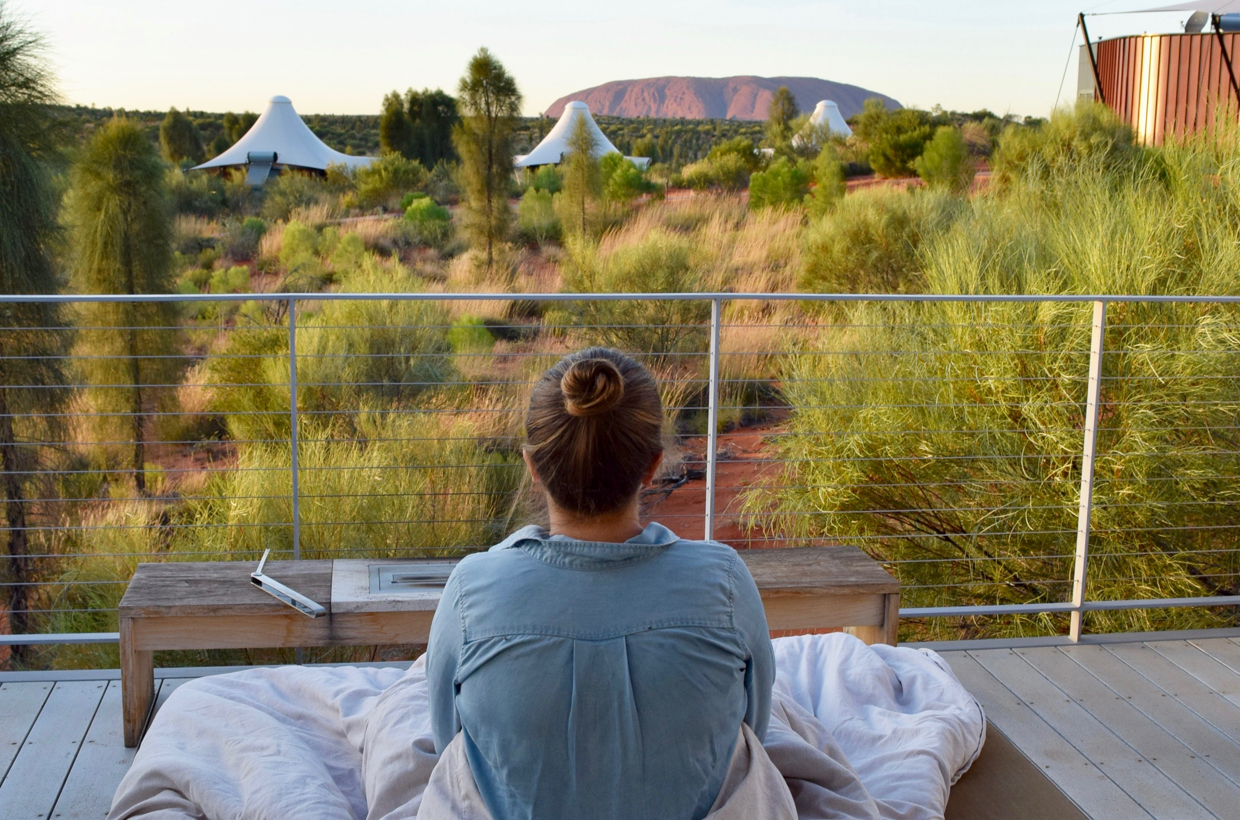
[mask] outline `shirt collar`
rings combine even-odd
[[[521,528],[490,549],[495,550],[515,548],[524,550],[534,558],[554,565],[577,569],[609,569],[645,560],[658,554],[672,544],[680,540],[676,534],[657,522],[650,522],[640,534],[621,543],[581,541],[564,535],[549,535],[545,529],[532,525]]]

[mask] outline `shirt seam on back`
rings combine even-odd
[[[650,631],[677,628],[691,628],[718,629],[736,633],[735,628],[722,620],[710,621],[703,620],[687,621],[678,619],[673,621],[653,622],[648,625],[621,631],[610,630],[600,631],[591,631],[561,630],[529,625],[516,625],[502,629],[481,631],[474,635],[465,637],[464,644],[497,637],[553,637],[574,640],[610,640],[639,634]]]

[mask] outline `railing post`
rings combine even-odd
[[[296,316],[295,299],[289,298],[287,302],[289,333],[289,373],[290,409],[291,482],[292,524],[293,555],[294,560],[300,560],[299,445],[296,356]]]
[[[1081,470],[1081,480],[1076,547],[1073,577],[1073,607],[1070,626],[1070,640],[1076,642],[1081,639],[1086,591],[1096,443],[1099,418],[1099,406],[1102,372],[1102,361],[1106,306],[1104,301],[1098,300],[1093,303],[1093,313],[1086,411],[1084,421],[1084,437]]]
[[[713,540],[716,493],[717,461],[716,455],[717,447],[719,389],[719,353],[721,318],[721,298],[711,299],[711,317],[710,324],[707,441],[705,472],[706,488],[704,532],[704,539]]]

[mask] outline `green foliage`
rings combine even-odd
[[[267,224],[261,219],[253,217],[242,220],[231,220],[225,224],[220,241],[220,247],[227,258],[236,261],[252,259],[257,253],[260,240],[267,230]]]
[[[1077,168],[1088,167],[1102,174],[1119,170],[1132,170],[1140,164],[1143,154],[1130,127],[1102,104],[1081,100],[1072,109],[1062,108],[1054,112],[1049,121],[1036,128],[1010,125],[1002,132],[994,157],[994,183],[1003,186],[1021,178],[1048,178],[1060,175]]]
[[[347,233],[340,238],[330,256],[330,261],[335,271],[351,271],[360,267],[366,255],[366,249],[362,238],[355,233]]]
[[[925,288],[920,271],[919,250],[929,237],[948,228],[963,207],[955,198],[930,190],[877,187],[858,191],[840,201],[835,208],[811,225],[804,238],[804,262],[798,285],[802,291],[820,293],[891,293],[922,292]]]
[[[821,217],[828,213],[845,196],[847,188],[844,168],[834,145],[829,142],[823,145],[811,167],[815,188],[806,198],[807,211],[811,217]]]
[[[597,155],[599,145],[586,117],[578,117],[567,141],[567,151],[561,163],[562,167],[563,187],[559,199],[562,223],[569,232],[585,235],[588,230],[592,210],[602,193],[603,180]]]
[[[117,119],[97,131],[73,167],[68,209],[73,260],[73,283],[79,292],[109,294],[172,293],[171,217],[163,165],[143,131],[129,120]],[[131,465],[138,493],[145,493],[145,425],[148,412],[171,401],[171,392],[147,386],[174,382],[179,363],[168,355],[178,349],[176,306],[164,303],[92,303],[82,307],[84,329],[80,340],[91,356],[80,361],[87,381],[94,386],[88,395],[97,412],[119,414],[95,416],[104,435],[133,442]]]
[[[568,244],[564,276],[565,291],[583,293],[618,293],[691,292],[701,290],[706,280],[701,269],[695,262],[691,239],[656,228],[634,244],[603,254],[595,244],[582,240]],[[706,340],[704,324],[709,318],[709,304],[689,301],[650,302],[635,300],[570,303],[570,309],[577,323],[591,327],[585,341],[615,347],[631,353],[637,353],[657,364],[674,364],[679,353],[704,351]]]
[[[511,214],[508,202],[508,188],[512,170],[512,135],[522,98],[515,81],[496,58],[484,47],[471,60],[459,84],[458,95],[462,118],[453,129],[453,144],[461,161],[460,177],[464,203],[463,214],[465,231],[474,245],[484,250],[486,269],[491,269],[494,263],[495,245],[506,241],[511,226]]]
[[[791,125],[800,113],[795,97],[786,86],[780,86],[772,97],[765,129],[767,146],[782,154],[790,153],[792,139],[795,131]]]
[[[800,206],[808,192],[810,176],[805,169],[782,156],[774,160],[766,170],[754,173],[750,179],[750,207],[754,210],[777,207],[786,208]]]
[[[960,130],[950,126],[942,126],[937,129],[933,138],[926,146],[922,155],[914,163],[914,167],[920,177],[932,188],[940,188],[959,194],[968,190],[976,171],[971,155]]]
[[[448,332],[447,339],[454,354],[472,354],[489,353],[494,346],[495,339],[484,320],[473,316],[464,316],[454,321]]]
[[[914,109],[902,109],[892,112],[876,97],[866,101],[863,112],[858,115],[854,135],[868,145],[868,159],[875,172],[882,176],[890,178],[910,176],[914,173],[913,163],[922,153],[933,132],[929,115],[925,112]]]
[[[561,235],[561,223],[554,206],[553,195],[550,191],[531,187],[522,195],[518,208],[518,230],[521,236],[542,245],[552,241],[558,241]]]
[[[40,37],[26,28],[0,3],[0,294],[55,294],[60,288],[51,259],[57,232],[54,186],[45,161],[58,146],[49,106],[57,101]],[[4,353],[0,360],[0,500],[4,506],[3,532],[0,539],[7,555],[3,601],[12,634],[30,631],[30,586],[33,567],[29,554],[27,489],[52,451],[35,443],[57,440],[54,415],[69,397],[62,362],[70,339],[58,305],[46,304],[6,304],[0,311],[0,332]],[[20,663],[28,656],[28,649],[13,646],[13,659]]]
[[[657,186],[650,182],[636,165],[621,154],[615,152],[604,155],[600,160],[600,172],[602,196],[609,202],[628,204],[638,197],[655,191]]]
[[[790,404],[800,408],[779,453],[793,462],[775,499],[771,533],[859,540],[872,553],[886,560],[921,559],[899,567],[913,606],[1065,601],[1077,515],[1081,429],[1091,322],[1090,304],[936,303],[898,306],[860,305],[848,308],[836,331],[816,337],[809,356],[790,356],[784,380]],[[1240,385],[1232,376],[1240,343],[1234,307],[1222,305],[1112,303],[1108,306],[1102,423],[1098,439],[1091,542],[1091,597],[1154,598],[1231,594],[1239,544],[1232,523],[1240,460],[1229,432],[1240,409]],[[918,259],[925,291],[946,294],[1240,294],[1240,251],[1229,228],[1240,215],[1240,174],[1234,161],[1219,163],[1210,146],[1157,148],[1158,161],[1133,169],[1126,162],[1102,174],[1092,161],[1015,179],[1005,191],[959,204],[953,225],[923,237]],[[1220,626],[1233,622],[1230,615],[1199,609],[1162,613],[1092,613],[1090,629],[1109,630]],[[1053,622],[1005,621],[959,626],[974,636],[1056,628]],[[770,512],[756,495],[749,508]],[[910,481],[934,494],[907,491]]]
[[[296,211],[318,205],[331,205],[334,199],[321,178],[309,174],[292,171],[286,171],[267,181],[263,188],[261,213],[264,218],[270,221],[277,221],[287,219]]]
[[[442,247],[451,236],[451,215],[448,209],[437,204],[431,198],[423,196],[410,201],[403,218],[414,228],[415,241],[434,247]]]
[[[249,292],[250,276],[250,269],[245,266],[232,266],[234,267],[216,269],[211,275],[209,281],[209,292],[217,294],[242,293]]]
[[[426,169],[416,160],[407,159],[397,153],[386,153],[377,160],[357,170],[355,174],[358,204],[366,208],[380,206],[394,209],[405,194],[418,189],[426,183],[428,176]]]
[[[382,153],[397,152],[407,159],[416,160],[425,167],[432,168],[441,161],[449,161],[455,158],[451,142],[452,128],[459,119],[455,99],[441,90],[432,91],[427,88],[420,92],[408,89],[403,97],[395,91],[385,96],[379,120],[379,139]]]
[[[705,159],[687,166],[682,170],[682,178],[686,186],[698,190],[717,188],[727,191],[740,191],[748,185],[750,174],[759,168],[761,160],[751,141],[744,137],[737,137],[714,145]]]
[[[554,165],[543,165],[538,168],[531,181],[531,186],[536,190],[548,192],[552,194],[559,192],[562,187],[562,181],[559,169]]]
[[[164,157],[174,164],[178,164],[185,160],[190,160],[197,164],[205,160],[205,153],[200,133],[192,121],[184,114],[175,108],[171,108],[160,125],[159,136],[160,144]]]

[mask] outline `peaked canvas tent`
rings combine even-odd
[[[594,136],[596,147],[594,154],[596,158],[612,153],[619,153],[618,149],[608,140],[592,117],[586,104],[579,101],[572,101],[566,105],[564,112],[557,123],[541,142],[529,154],[516,156],[514,160],[515,167],[530,167],[560,163],[565,155],[569,153],[568,142],[578,120],[583,118]],[[650,162],[650,158],[625,157],[640,168],[646,168]]]
[[[842,116],[836,103],[828,100],[818,102],[809,120],[810,125],[827,127],[832,134],[839,135],[846,138],[852,136],[852,131]]]
[[[286,96],[273,96],[263,113],[249,130],[231,147],[216,157],[191,170],[244,166],[248,168],[247,183],[261,186],[273,169],[292,168],[323,172],[333,163],[355,168],[364,166],[374,161],[374,157],[354,156],[335,151],[322,142],[304,123]]]

